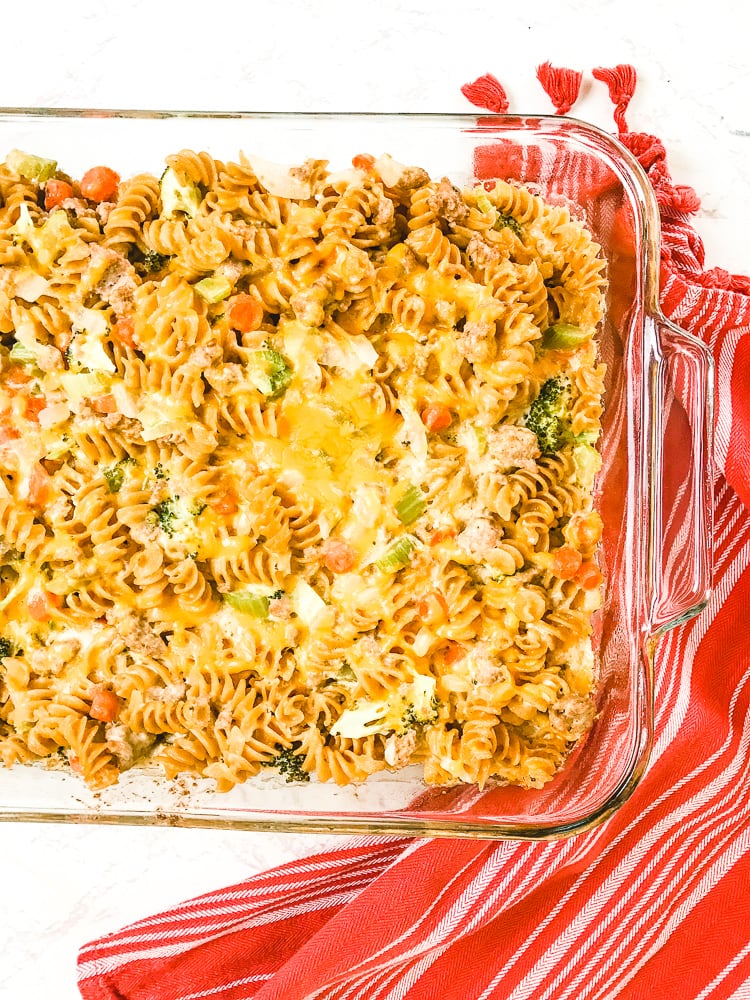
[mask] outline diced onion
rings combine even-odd
[[[351,337],[344,341],[329,338],[325,344],[322,360],[323,364],[341,369],[351,374],[363,369],[367,370],[372,369],[378,360],[379,356],[377,351],[367,337],[363,335]]]
[[[383,721],[388,712],[388,702],[372,702],[364,699],[356,703],[354,708],[344,710],[330,731],[332,736],[339,736],[352,739],[363,738],[378,732]]]
[[[39,297],[48,293],[50,288],[49,282],[42,276],[32,271],[28,271],[23,273],[16,278],[14,290],[16,296],[27,302],[35,302]]]
[[[394,187],[398,184],[401,178],[408,168],[403,164],[400,163],[387,154],[382,155],[374,161],[374,168],[381,178],[385,186],[389,188]]]
[[[327,606],[325,602],[315,590],[303,580],[299,580],[294,590],[290,595],[294,609],[300,619],[308,626],[312,626],[322,613],[326,611]]]
[[[413,646],[414,651],[417,656],[425,656],[436,642],[436,637],[427,627],[422,627],[417,633],[414,639]]]
[[[428,442],[426,428],[417,410],[413,407],[401,402],[399,407],[404,423],[404,428],[411,452],[418,462],[423,463],[428,458]]]
[[[132,396],[127,391],[123,383],[119,381],[114,383],[111,390],[116,402],[118,412],[129,418],[137,418],[138,414],[138,410]]]
[[[38,416],[38,420],[41,427],[46,429],[54,426],[66,420],[70,415],[70,410],[67,404],[63,402],[60,402],[46,407],[39,412]]]
[[[256,154],[245,155],[253,171],[264,188],[271,194],[278,197],[305,200],[310,198],[312,194],[312,188],[311,181],[291,174],[289,166],[281,165],[265,159]]]

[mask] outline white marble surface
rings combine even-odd
[[[547,112],[551,106],[535,78],[535,66],[546,60],[585,72],[584,92],[572,113],[611,129],[611,109],[604,87],[591,78],[591,67],[631,61],[639,72],[639,85],[627,117],[631,128],[653,132],[666,142],[674,179],[694,186],[704,201],[695,226],[706,243],[708,263],[743,273],[750,271],[750,179],[750,69],[741,6],[732,0],[712,0],[701,17],[678,0],[631,0],[626,6],[612,0],[543,0],[521,5],[415,0],[382,0],[378,5],[330,0],[259,3],[247,0],[202,5],[103,0],[66,5],[43,2],[27,10],[17,3],[4,10],[1,103],[6,106],[52,106],[280,110],[466,111],[459,85],[489,70],[504,82],[514,111]],[[0,824],[4,905],[0,913],[3,965],[0,981],[1,1000],[76,1000],[75,957],[80,943],[185,898],[238,880],[276,864],[329,846],[336,838],[193,830]]]

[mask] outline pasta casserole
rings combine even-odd
[[[586,227],[567,209],[503,179],[463,188],[383,156],[360,155],[338,173],[321,159],[285,169],[251,154],[226,163],[187,149],[167,157],[163,170],[122,179],[109,167],[94,167],[75,180],[47,158],[13,149],[0,168],[0,750],[5,765],[45,760],[73,768],[95,790],[114,783],[125,768],[159,766],[169,779],[185,773],[210,778],[222,792],[271,766],[290,779],[359,783],[376,772],[417,765],[431,784],[504,782],[539,788],[553,777],[597,716],[592,623],[603,589],[597,554],[602,525],[594,504],[605,370],[596,349],[605,296],[605,262]]]

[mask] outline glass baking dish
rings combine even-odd
[[[544,839],[568,835],[594,826],[612,814],[633,791],[647,764],[653,736],[653,666],[656,641],[665,631],[702,610],[710,588],[712,367],[705,345],[667,321],[658,308],[659,218],[655,197],[640,166],[623,146],[596,127],[565,117],[347,114],[282,114],[0,109],[0,146],[4,154],[13,147],[56,158],[62,169],[77,177],[92,164],[110,164],[123,176],[156,169],[167,154],[185,148],[204,149],[220,160],[236,159],[241,149],[281,163],[299,163],[311,157],[329,160],[332,169],[348,167],[356,153],[386,154],[461,185],[498,176],[526,183],[550,201],[566,203],[588,225],[608,260],[609,291],[600,352],[607,369],[601,469],[595,499],[605,525],[600,560],[605,573],[604,603],[594,623],[600,710],[593,729],[552,782],[539,791],[513,787],[434,787],[423,784],[415,768],[372,776],[365,784],[341,787],[316,781],[289,784],[268,771],[227,793],[217,794],[207,780],[188,778],[169,783],[155,770],[128,770],[116,786],[92,793],[73,773],[40,765],[0,768],[0,819],[146,824],[261,830],[429,835],[460,837]]]

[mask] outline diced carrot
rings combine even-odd
[[[104,722],[111,722],[116,718],[120,705],[120,699],[114,692],[107,688],[97,685],[94,690],[91,706],[88,713],[91,718]]]
[[[352,164],[355,168],[367,171],[371,170],[375,162],[375,158],[369,154],[357,154],[352,159]]]
[[[208,501],[210,508],[221,516],[228,516],[234,514],[238,510],[237,496],[234,490],[230,487],[228,487]]]
[[[46,590],[38,589],[40,590],[32,590],[27,597],[27,608],[31,617],[40,622],[48,621],[54,609],[60,607],[62,600],[59,596]]]
[[[444,658],[446,665],[451,665],[461,658],[466,652],[465,648],[458,642],[450,640],[447,646],[444,654]]]
[[[82,768],[79,757],[74,754],[70,754],[68,758],[71,770],[78,774],[82,774]]]
[[[47,407],[47,399],[43,396],[27,396],[25,403],[25,416],[30,420],[38,423],[40,411]]]
[[[29,480],[28,501],[31,506],[40,507],[45,505],[49,497],[50,481],[50,477],[46,470],[37,462],[33,468]]]
[[[429,593],[417,603],[417,609],[418,615],[423,619],[435,620],[436,618],[447,619],[449,612],[449,608],[446,600],[442,593],[438,590],[434,590]]]
[[[80,189],[83,196],[88,199],[97,202],[111,201],[115,197],[120,180],[119,174],[105,166],[96,166],[85,172],[80,182]]]
[[[552,565],[553,571],[561,580],[573,579],[581,568],[582,561],[582,557],[579,551],[571,546],[567,545],[563,545],[557,549],[552,553]]]
[[[9,391],[14,392],[19,390],[26,386],[32,377],[23,367],[16,365],[12,365],[6,372],[3,379],[4,388]]]
[[[325,544],[323,548],[323,562],[328,569],[335,573],[345,573],[350,571],[353,567],[355,563],[355,553],[352,547],[347,543],[343,541],[334,539],[329,539]]]
[[[4,444],[12,440],[16,440],[20,437],[20,433],[15,428],[5,424],[0,425],[0,444]]]
[[[439,544],[442,542],[455,538],[457,533],[455,528],[445,526],[435,530],[430,537],[429,542],[431,546]]]
[[[283,415],[276,416],[276,432],[278,437],[283,438],[288,437],[291,432],[291,424],[288,418]]]
[[[45,188],[45,208],[48,212],[60,205],[64,200],[74,197],[73,187],[68,182],[54,178],[52,178],[47,181]]]
[[[260,301],[255,297],[246,293],[241,293],[230,297],[227,301],[226,313],[228,322],[231,328],[243,333],[256,331],[260,328],[263,318],[263,307]]]
[[[117,412],[117,404],[114,396],[110,394],[106,394],[92,399],[91,404],[94,411],[100,414],[108,414]]]
[[[601,585],[603,581],[603,576],[597,565],[592,561],[584,561],[575,577],[576,582],[584,589],[589,590],[595,589]]]
[[[136,349],[137,345],[134,338],[134,323],[131,317],[126,316],[118,319],[112,327],[111,332],[114,338],[132,349]]]
[[[438,432],[445,429],[450,426],[452,419],[451,411],[448,407],[441,404],[429,404],[422,409],[421,418],[427,429],[433,432]]]

